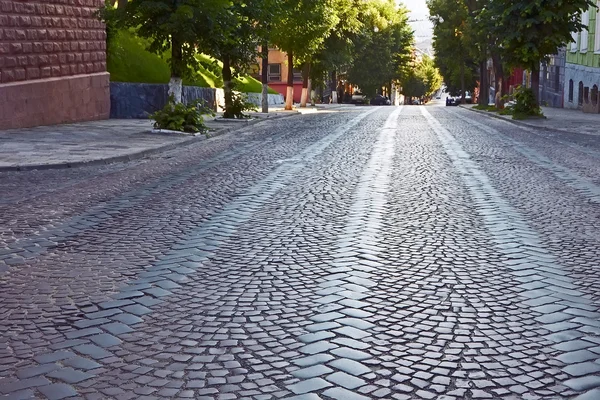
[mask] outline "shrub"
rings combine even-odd
[[[155,121],[154,128],[185,132],[191,132],[195,133],[200,132],[204,133],[207,129],[204,121],[203,114],[213,114],[212,110],[205,106],[201,100],[197,100],[188,105],[181,103],[176,103],[172,94],[167,103],[163,109],[153,113],[150,117]]]
[[[543,116],[541,110],[536,101],[535,96],[533,92],[530,88],[525,88],[521,86],[518,86],[515,91],[514,95],[516,103],[513,108],[513,119],[524,119],[530,116]]]
[[[243,112],[247,111],[252,111],[257,110],[257,106],[252,103],[248,102],[246,94],[234,91],[232,93],[232,104],[230,109],[226,109],[223,115],[224,118],[235,118],[240,119],[249,118],[251,117]]]

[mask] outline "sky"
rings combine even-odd
[[[428,18],[428,9],[426,4],[426,0],[402,0],[401,2],[409,9],[411,25],[415,33],[415,37],[416,47],[420,50],[431,55],[432,51],[431,41],[432,37],[432,25]]]

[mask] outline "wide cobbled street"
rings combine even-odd
[[[347,107],[264,122],[146,159],[97,167],[0,173],[0,399],[326,399],[349,400],[386,399],[600,399],[600,136],[537,130],[457,107],[430,106]]]

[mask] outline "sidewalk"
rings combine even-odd
[[[513,120],[511,116],[504,116],[494,112],[483,111],[473,109],[474,105],[469,104],[460,106],[464,108],[493,117],[507,120],[516,124],[541,129],[563,132],[596,135],[600,135],[600,114],[592,114],[584,113],[580,110],[546,107],[541,107],[543,113],[546,118],[522,120]]]
[[[207,139],[205,135],[194,136],[181,134],[152,133],[152,122],[149,120],[119,119],[87,122],[0,131],[0,171],[66,168],[87,165],[96,165],[142,158],[150,154],[161,152]],[[214,136],[237,130],[268,119],[278,119],[302,113],[317,112],[315,108],[290,111],[285,111],[281,108],[271,107],[269,114],[253,113],[254,119],[246,121],[220,121],[212,118],[205,121],[210,130],[209,136]]]

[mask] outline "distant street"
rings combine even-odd
[[[600,136],[537,130],[496,119],[457,107],[443,107],[443,99],[426,106],[380,107],[349,106],[259,123],[225,135],[128,163],[45,171],[0,172],[0,399],[330,399],[600,399]]]

